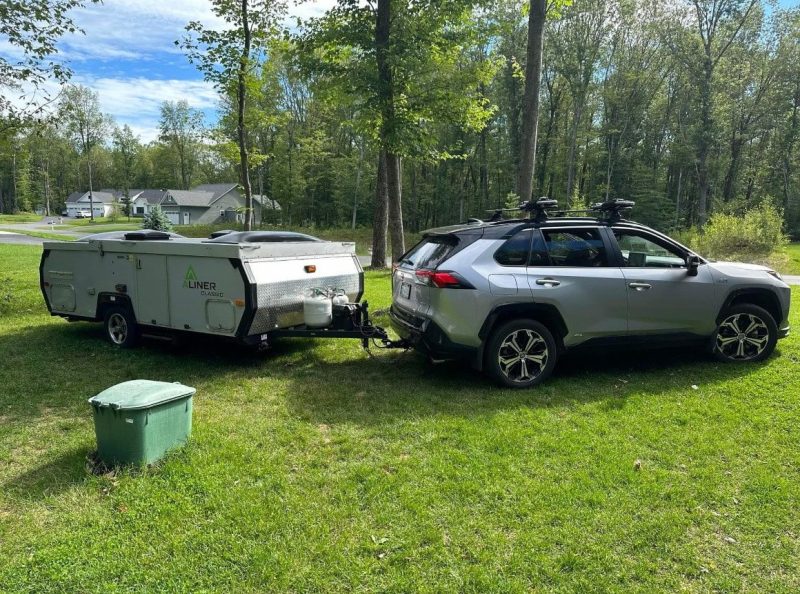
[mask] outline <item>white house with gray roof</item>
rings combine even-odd
[[[173,224],[210,224],[228,221],[241,223],[244,219],[245,198],[235,183],[199,185],[190,190],[157,189],[129,190],[131,215],[139,217],[148,214],[158,204]],[[110,212],[115,197],[122,202],[122,193],[110,190],[94,191],[95,216],[107,216]],[[88,210],[88,192],[82,194],[75,192],[67,200],[67,216],[75,216],[79,210]],[[254,214],[256,220],[260,220],[262,207],[266,210],[280,211],[281,207],[277,202],[265,196],[254,195]]]

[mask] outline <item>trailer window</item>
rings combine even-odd
[[[456,238],[436,237],[425,239],[407,253],[399,264],[405,268],[418,269],[423,268],[430,269],[434,269],[451,255],[456,246],[457,242]]]

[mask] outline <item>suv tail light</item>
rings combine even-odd
[[[474,287],[457,273],[449,271],[438,271],[426,269],[420,269],[415,272],[416,278],[418,283],[437,288],[464,289],[474,289]]]

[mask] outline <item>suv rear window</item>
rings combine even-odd
[[[424,239],[407,253],[401,261],[400,266],[416,269],[434,269],[451,255],[459,241],[453,237],[430,237]]]

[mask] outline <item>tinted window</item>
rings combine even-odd
[[[528,258],[531,246],[531,229],[526,229],[519,232],[506,241],[495,253],[494,258],[500,265],[507,266],[526,266],[528,262]]]
[[[455,247],[456,240],[449,238],[444,238],[436,237],[434,238],[426,238],[409,251],[405,256],[400,263],[404,267],[409,267],[415,269],[425,268],[434,269],[450,255]]]
[[[598,267],[607,265],[607,257],[605,248],[598,229],[583,229],[578,228],[566,230],[542,230],[550,257],[553,266],[580,267]]]
[[[678,268],[686,266],[683,254],[674,247],[662,242],[657,242],[657,238],[648,237],[641,234],[625,230],[615,229],[614,233],[622,253],[624,267],[668,268]]]

